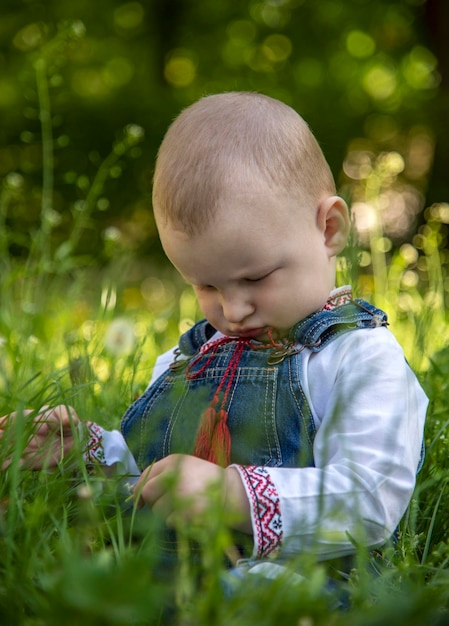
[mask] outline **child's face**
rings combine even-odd
[[[228,193],[213,224],[200,234],[191,236],[168,225],[160,225],[159,230],[162,244],[168,257],[181,274],[193,287],[204,315],[215,328],[226,335],[266,340],[268,328],[274,328],[282,337],[298,321],[323,307],[334,284],[335,274],[335,251],[327,244],[325,228],[317,218],[316,210],[297,207],[294,199],[269,189],[261,190]]]

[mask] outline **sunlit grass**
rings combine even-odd
[[[250,579],[229,598],[224,596],[222,581],[227,532],[220,515],[212,514],[205,530],[186,529],[179,545],[181,564],[178,574],[168,581],[161,574],[157,539],[161,523],[150,515],[135,515],[123,511],[123,503],[114,481],[88,474],[77,456],[53,472],[32,472],[19,466],[20,450],[25,442],[29,425],[24,421],[19,432],[13,432],[16,450],[12,466],[2,473],[0,500],[0,613],[7,624],[154,624],[163,623],[202,624],[275,624],[287,622],[306,624],[379,624],[391,620],[399,624],[431,623],[448,602],[446,566],[449,562],[447,510],[448,498],[446,401],[449,360],[444,351],[446,332],[443,283],[438,268],[438,248],[427,241],[423,250],[432,278],[425,292],[404,283],[400,277],[409,269],[408,258],[399,249],[387,263],[383,293],[372,292],[373,278],[360,272],[357,282],[358,295],[368,296],[389,312],[392,329],[401,340],[432,401],[427,431],[428,457],[419,479],[415,496],[403,523],[398,544],[389,550],[390,566],[379,565],[383,573],[375,583],[363,573],[368,558],[362,550],[349,587],[353,605],[347,612],[332,609],[336,597],[324,588],[325,568],[312,560],[302,565],[306,576],[297,589],[283,581],[267,582],[263,591]],[[180,333],[200,315],[192,293],[169,269],[148,268],[148,274],[128,283],[114,268],[96,280],[91,270],[81,270],[69,277],[47,275],[45,294],[33,286],[34,275],[10,258],[11,271],[22,280],[4,289],[0,321],[2,368],[0,380],[0,412],[62,403],[72,405],[83,419],[91,419],[108,428],[116,428],[127,406],[148,384],[156,356],[175,343]],[[193,538],[199,545],[203,575],[198,583],[197,565],[189,560],[188,541]],[[26,307],[14,289],[28,279]],[[171,598],[174,613],[163,614],[163,598]],[[150,297],[151,285],[159,294],[158,300]],[[412,305],[404,310],[404,301]]]
[[[156,517],[127,508],[115,480],[87,472],[78,452],[53,472],[33,472],[20,466],[20,454],[30,433],[30,422],[24,418],[0,447],[0,460],[12,451],[12,465],[2,472],[0,491],[0,623],[33,626],[60,624],[197,624],[318,624],[432,624],[448,604],[449,525],[446,514],[449,503],[447,461],[449,419],[447,413],[449,358],[445,350],[448,329],[445,307],[447,283],[438,210],[432,212],[419,237],[393,251],[384,237],[372,238],[369,248],[349,247],[339,265],[339,283],[352,282],[357,296],[366,298],[387,311],[391,327],[432,400],[426,432],[427,455],[411,505],[402,523],[398,542],[387,550],[388,564],[374,563],[381,573],[375,580],[365,570],[371,559],[361,548],[346,592],[351,596],[351,608],[344,611],[335,608],[341,593],[326,587],[326,568],[309,557],[300,561],[304,579],[296,587],[285,580],[267,582],[263,590],[251,579],[236,585],[231,596],[225,595],[223,558],[230,540],[221,514],[212,509],[204,529],[179,526],[179,567],[171,577],[164,576],[159,540],[162,524]],[[154,266],[117,255],[113,264],[99,272],[95,265],[77,268],[67,256],[67,270],[57,269],[51,254],[43,267],[36,247],[33,261],[23,262],[10,256],[4,241],[1,259],[2,269],[0,321],[0,414],[48,405],[72,405],[83,420],[92,420],[107,428],[117,428],[127,407],[147,386],[157,356],[174,345],[179,337],[200,315],[193,293],[168,266]],[[194,540],[200,551],[192,562],[189,541]]]
[[[6,231],[8,213],[24,179],[14,172],[5,179],[0,196],[0,415],[15,411],[22,415],[0,444],[0,462],[11,456],[11,465],[0,474],[0,624],[7,626],[120,626],[175,623],[184,626],[276,626],[280,624],[350,626],[445,624],[449,600],[448,437],[449,357],[447,350],[448,329],[446,307],[448,284],[447,261],[444,250],[444,229],[449,219],[445,205],[428,208],[425,222],[413,240],[397,247],[375,221],[363,246],[350,245],[339,265],[339,284],[353,283],[356,296],[369,299],[388,313],[390,325],[431,399],[426,435],[427,457],[411,504],[401,525],[398,541],[386,550],[387,561],[374,561],[360,547],[347,589],[352,605],[343,611],[336,607],[342,593],[326,586],[327,570],[310,555],[302,557],[299,566],[304,578],[294,583],[287,577],[261,584],[257,580],[234,581],[232,594],[225,593],[223,557],[229,546],[229,534],[218,502],[210,509],[204,527],[178,525],[179,566],[173,573],[165,568],[160,549],[161,521],[148,510],[133,510],[115,480],[87,470],[79,448],[54,471],[31,471],[20,465],[21,452],[31,432],[31,422],[23,414],[24,408],[61,404],[73,406],[82,420],[92,420],[107,428],[117,428],[127,407],[148,385],[157,356],[174,345],[179,337],[200,315],[193,293],[168,266],[154,266],[114,248],[110,264],[101,268],[76,256],[75,251],[114,162],[141,138],[137,127],[127,127],[73,211],[73,227],[67,240],[55,247],[50,236],[58,218],[51,206],[53,175],[51,114],[45,62],[36,65],[41,114],[44,170],[41,229],[33,233],[26,261],[9,254],[16,234]],[[382,171],[370,172],[357,189],[358,200],[375,208],[381,193],[395,181],[389,165],[398,168],[398,158],[381,158]],[[193,539],[199,549],[192,560],[189,545]],[[381,575],[373,577],[366,566],[375,567]]]

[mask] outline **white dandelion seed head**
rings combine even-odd
[[[111,322],[106,332],[104,345],[107,351],[114,356],[123,356],[129,354],[132,350],[134,348],[136,339],[133,324],[128,320],[121,318],[117,318]]]

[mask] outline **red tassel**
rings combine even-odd
[[[230,463],[231,443],[231,435],[227,424],[228,414],[223,408],[218,413],[216,426],[212,434],[210,446],[210,456],[209,460],[214,463],[223,467],[227,467]]]
[[[227,424],[228,414],[224,408],[227,402],[242,354],[247,346],[254,347],[250,338],[237,339],[232,337],[223,337],[215,341],[204,345],[197,356],[188,364],[185,375],[188,380],[193,380],[204,373],[215,357],[220,346],[231,343],[235,343],[234,351],[230,358],[224,373],[216,390],[210,406],[205,410],[200,423],[197,435],[193,455],[224,467],[230,465],[231,451],[231,435]],[[266,345],[258,345],[259,349],[270,348],[285,349],[285,344],[281,342],[276,342],[272,335],[272,328],[269,332],[270,343]],[[193,372],[194,367],[203,357],[207,357],[203,365],[197,371]],[[220,400],[221,409],[217,412],[215,408]]]
[[[195,444],[194,455],[198,457],[221,466],[225,467],[230,464],[231,437],[227,422],[228,415],[226,411],[222,409],[217,412],[214,408],[210,407],[204,412]]]
[[[194,455],[207,461],[210,454],[211,442],[216,423],[218,418],[216,410],[212,407],[208,407],[204,412],[201,420],[195,444]]]
[[[209,355],[203,366],[195,373],[191,373],[192,365],[196,362],[195,358],[186,371],[186,378],[193,379],[204,372],[214,357],[219,346],[223,344],[236,341],[236,346],[214,395],[211,404],[202,416],[197,435],[193,455],[224,467],[229,466],[231,454],[231,435],[227,424],[228,414],[224,408],[232,386],[241,356],[246,346],[250,344],[250,339],[235,340],[234,338],[225,337],[208,345],[200,351],[200,356]],[[215,408],[220,400],[222,408],[217,412]]]

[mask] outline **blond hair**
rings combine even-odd
[[[184,110],[170,126],[159,149],[153,184],[153,208],[158,218],[191,235],[203,231],[214,217],[220,201],[236,180],[250,184],[253,178],[262,180],[270,186],[297,196],[302,204],[313,202],[314,207],[323,194],[334,195],[335,185],[330,169],[316,140],[305,121],[290,107],[275,99],[254,92],[230,92],[204,97]]]

